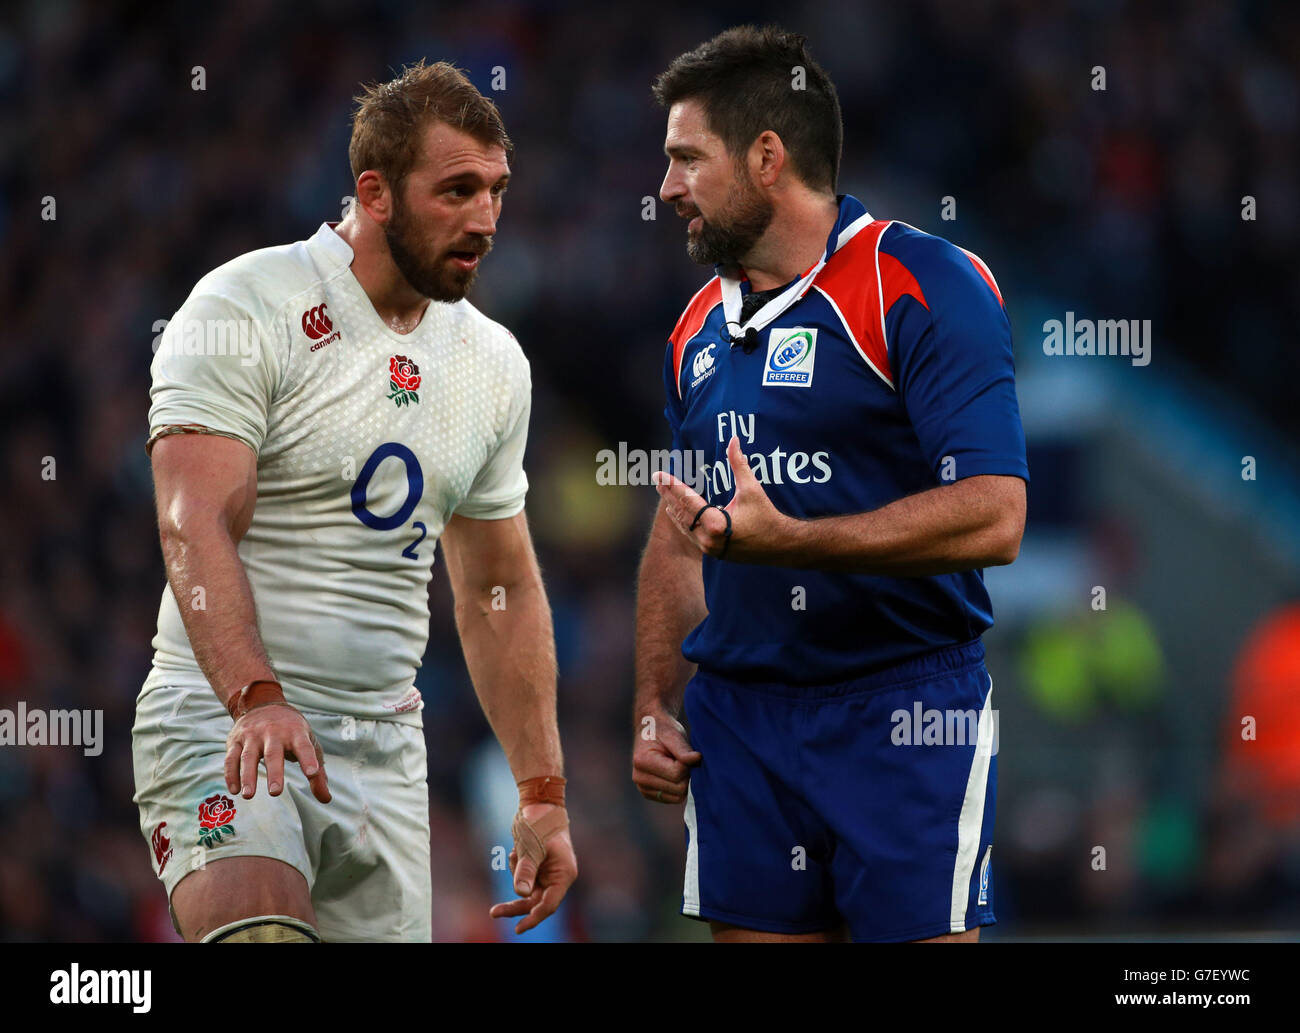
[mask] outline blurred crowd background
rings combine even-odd
[[[534,936],[598,940],[703,939],[705,928],[677,916],[684,851],[680,811],[643,803],[630,781],[634,571],[656,499],[652,488],[598,486],[595,455],[602,447],[667,448],[660,369],[666,333],[707,273],[685,257],[684,226],[665,205],[643,220],[643,198],[659,193],[664,123],[648,85],[672,58],[734,23],[773,21],[803,33],[838,86],[847,128],[841,185],[879,217],[899,218],[981,254],[997,275],[1012,320],[1031,474],[1028,532],[1017,564],[987,572],[998,625],[986,636],[1001,724],[994,937],[1294,933],[1300,926],[1300,404],[1300,262],[1297,251],[1300,8],[1283,3],[992,0],[571,7],[552,2],[128,4],[27,0],[0,16],[0,289],[5,317],[0,375],[6,503],[0,510],[0,706],[103,708],[106,747],[95,759],[75,749],[0,748],[0,940],[153,940],[174,938],[134,807],[129,736],[164,581],[144,445],[153,336],[205,272],[247,250],[308,237],[352,192],[346,152],[352,94],[417,57],[456,62],[499,104],[518,151],[497,242],[472,301],[518,334],[534,371],[529,511],[556,618],[561,716],[581,877],[562,913]],[[500,760],[465,674],[441,563],[435,568],[430,645],[420,678],[430,762],[436,937],[448,940],[509,938],[486,911],[509,893],[489,864],[492,843],[503,842]],[[1044,356],[1043,321],[1081,317],[1152,320],[1152,362]]]

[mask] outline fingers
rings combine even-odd
[[[633,782],[643,797],[653,802],[668,804],[679,804],[685,800],[689,786],[690,768],[702,762],[702,754],[691,747],[685,728],[671,715],[664,713],[656,716],[654,739],[638,742],[633,752]]]
[[[527,932],[555,913],[576,876],[576,869],[562,862],[558,867],[551,868],[545,885],[536,885],[529,894],[513,901],[498,903],[490,909],[490,917],[497,918],[525,916],[515,927],[516,934]]]
[[[519,935],[535,927],[555,912],[578,875],[576,858],[567,832],[558,832],[547,840],[545,855],[540,870],[535,862],[525,856],[519,856],[515,867],[517,851],[512,851],[511,857],[515,891],[520,894],[520,899],[496,904],[490,910],[491,917],[498,918],[524,916],[514,929]]]
[[[726,558],[734,531],[733,523],[741,505],[749,507],[745,521],[750,537],[754,532],[750,525],[754,524],[753,508],[761,517],[773,508],[742,449],[740,438],[733,434],[727,443],[727,457],[735,487],[731,500],[725,507],[710,505],[695,489],[665,471],[654,472],[653,482],[663,501],[663,510],[679,532],[691,538],[702,552],[716,559]]]
[[[692,539],[701,550],[712,555],[721,552],[725,543],[725,532],[729,525],[728,518],[717,509],[705,508],[708,504],[704,498],[687,485],[666,472],[657,472],[654,476],[657,491],[664,500],[664,510],[676,528],[684,535]],[[734,446],[738,451],[739,446],[737,442]]]
[[[637,777],[633,779],[642,796],[652,803],[665,803],[674,804],[684,802],[690,782],[682,782],[675,784],[654,778]]]
[[[665,499],[664,511],[679,534],[689,537],[693,537],[689,527],[689,522],[685,521],[682,516],[681,507],[670,497],[661,492]]]
[[[758,482],[748,461],[741,448],[738,436],[734,435],[729,440],[727,450],[728,461],[735,476],[735,481],[738,492],[742,485]]]
[[[648,775],[640,771],[634,778],[634,782],[643,795],[650,799],[656,799],[658,793],[663,793],[664,798],[663,802],[667,802],[671,796],[677,796],[683,798],[689,783],[689,779],[671,781]]]
[[[526,898],[522,898],[507,902],[498,903],[491,908],[489,913],[492,918],[515,917],[526,914],[536,905],[541,898],[542,894],[540,890],[536,890]]]
[[[537,862],[525,856],[519,858],[514,871],[514,888],[516,893],[523,897],[530,895],[533,891],[533,887],[538,868]]]
[[[281,793],[284,782],[284,750],[278,740],[269,737],[265,743],[264,754],[267,778],[267,789],[271,796],[277,796]]]
[[[321,803],[328,803],[332,799],[325,770],[323,752],[318,741],[308,728],[304,727],[298,731],[293,740],[293,753],[308,781],[313,794]]]
[[[677,507],[672,505],[665,505],[665,511],[670,521],[679,533],[687,537],[691,537],[686,525],[683,524],[677,513]]]
[[[563,898],[567,887],[553,884],[543,890],[540,897],[526,916],[516,926],[516,934],[521,934],[535,927],[555,912]]]
[[[683,766],[683,777],[666,777],[649,770],[639,760],[634,764],[633,781],[643,797],[654,802],[667,803],[677,803],[684,800],[689,786],[689,774]]]
[[[261,744],[251,736],[246,736],[243,741],[243,746],[239,763],[239,775],[241,786],[241,791],[244,799],[250,799],[255,795],[258,776],[258,765],[261,755]]]
[[[665,509],[670,518],[682,533],[691,535],[690,524],[694,521],[694,516],[706,502],[696,491],[666,471],[659,471],[654,474],[654,482],[658,493],[665,500]]]
[[[229,792],[251,799],[256,792],[259,762],[265,761],[268,793],[277,797],[285,786],[285,760],[299,762],[314,795],[321,803],[328,803],[332,799],[324,766],[324,754],[319,742],[302,715],[291,708],[277,708],[281,712],[268,719],[253,719],[246,715],[237,721],[229,736],[224,766],[225,783]],[[287,724],[283,714],[291,715]]]
[[[687,776],[686,768],[698,765],[702,759],[702,755],[692,747],[684,727],[672,717],[665,715],[655,719],[652,739],[638,741],[634,754],[636,765],[675,782]]]
[[[702,759],[702,755],[698,751],[694,750],[680,725],[668,725],[659,727],[657,739],[659,743],[673,758],[685,765],[690,766],[698,765]]]
[[[332,798],[325,769],[323,751],[317,738],[303,719],[301,727],[293,730],[290,735],[268,735],[265,743],[264,754],[267,771],[268,787],[278,781],[280,788],[284,786],[284,761],[298,762],[313,794],[321,803],[328,803]],[[272,794],[277,796],[278,790],[272,789]]]
[[[652,481],[661,497],[669,498],[678,487],[688,487],[672,474],[665,470],[652,472]]]
[[[672,785],[685,782],[689,774],[689,767],[663,752],[649,747],[638,751],[635,757],[634,769],[643,776],[656,777]]]
[[[242,750],[242,739],[228,738],[228,744],[225,757],[224,770],[226,786],[229,793],[233,795],[238,794],[240,789],[239,766],[239,760]]]
[[[656,751],[645,750],[637,754],[634,760],[633,781],[644,798],[656,803],[675,804],[684,801],[689,785],[689,769],[684,765]]]

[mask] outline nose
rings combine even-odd
[[[476,199],[476,203],[472,206],[469,218],[465,227],[467,233],[491,237],[496,233],[496,222],[498,214],[497,205],[498,199],[493,197],[489,191],[482,191]]]
[[[674,204],[677,199],[685,196],[685,187],[684,178],[678,169],[676,163],[670,162],[659,193],[660,200],[668,204]]]

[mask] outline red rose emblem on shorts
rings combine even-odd
[[[224,836],[233,836],[235,832],[232,823],[236,813],[235,806],[229,797],[222,794],[215,794],[198,805],[199,827],[199,843],[205,847],[221,843]]]
[[[422,382],[418,366],[407,357],[402,355],[395,355],[390,358],[390,383],[391,391],[388,396],[399,406],[419,401],[416,392]]]

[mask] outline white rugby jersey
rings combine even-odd
[[[257,502],[252,524],[237,548],[253,592],[261,637],[289,701],[303,710],[419,722],[420,700],[412,682],[428,643],[428,592],[436,543],[452,513],[480,519],[504,519],[521,512],[528,483],[522,467],[530,408],[529,365],[513,335],[466,302],[430,303],[415,331],[400,335],[384,324],[350,269],[353,251],[328,223],[307,240],[245,254],[203,277],[163,333],[152,367],[150,438],[169,425],[198,424],[246,443],[257,456]],[[213,598],[177,600],[167,585],[160,609],[154,667],[143,691],[162,685],[205,685],[177,606],[215,605]]]

